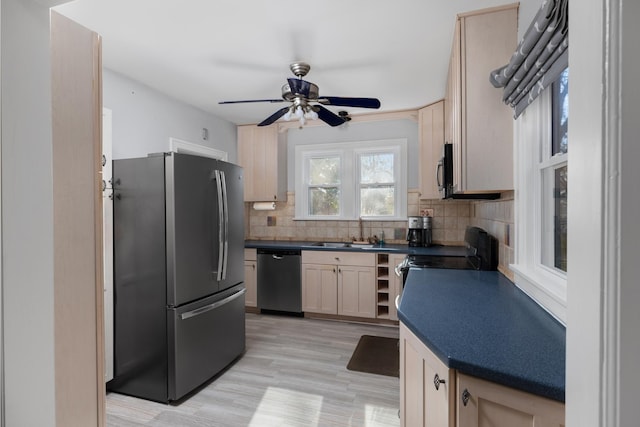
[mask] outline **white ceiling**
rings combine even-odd
[[[218,105],[218,101],[275,98],[280,98],[280,88],[291,75],[289,64],[296,61],[309,62],[311,70],[305,79],[318,85],[322,96],[377,97],[382,103],[380,111],[395,111],[423,106],[443,97],[455,17],[459,13],[507,3],[509,0],[318,0],[314,1],[250,0],[77,0],[55,8],[61,13],[100,34],[103,39],[103,62],[105,67],[138,81],[180,100],[237,124],[258,123],[282,106],[270,103]],[[372,112],[366,109],[329,107],[335,112],[346,109],[351,115]]]

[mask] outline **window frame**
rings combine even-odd
[[[319,144],[301,144],[295,146],[295,190],[296,196],[294,220],[319,220],[323,221],[340,220],[356,220],[360,218],[367,220],[382,221],[389,221],[406,220],[407,210],[407,139],[397,139]],[[395,185],[394,216],[359,216],[361,202],[360,197],[360,155],[388,153],[394,153],[394,173]],[[309,215],[308,204],[309,175],[308,160],[311,158],[337,156],[341,156],[341,168],[340,214],[331,216],[323,215]]]
[[[516,165],[515,181],[516,185],[515,200],[515,263],[509,266],[514,273],[516,285],[536,301],[562,323],[566,325],[567,305],[567,276],[565,272],[543,264],[542,252],[545,248],[543,238],[544,192],[543,173],[545,169],[558,167],[568,163],[568,153],[551,156],[552,140],[552,90],[545,90],[515,122],[515,134],[516,140],[514,158]]]
[[[345,154],[344,150],[330,150],[326,151],[318,150],[310,150],[303,155],[302,162],[304,162],[302,182],[304,186],[304,193],[300,199],[303,203],[306,213],[309,209],[309,192],[310,188],[318,188],[319,186],[310,184],[310,168],[308,167],[310,159],[319,158],[329,158],[338,157],[340,161],[341,178],[336,185],[338,189],[339,197],[339,215],[317,215],[313,216],[309,215],[310,218],[327,220],[341,217],[343,214],[343,205],[344,193],[343,188],[345,183],[342,177],[342,171],[345,166]],[[300,162],[296,160],[296,170]],[[296,203],[296,211],[298,208],[298,203]]]

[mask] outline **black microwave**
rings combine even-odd
[[[447,199],[491,200],[500,198],[500,192],[462,192],[455,188],[454,183],[454,164],[453,143],[445,143],[443,146],[443,155],[436,167],[436,176],[438,188],[442,198]]]
[[[443,147],[443,156],[437,164],[436,175],[438,189],[443,199],[450,198],[454,195],[453,186],[453,144],[449,143],[445,143]]]

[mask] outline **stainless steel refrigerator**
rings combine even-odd
[[[242,168],[229,163],[197,156],[173,153],[162,153],[142,158],[115,160],[113,164],[114,210],[114,378],[106,385],[109,390],[161,402],[178,400],[219,373],[243,353],[245,348],[243,179]]]

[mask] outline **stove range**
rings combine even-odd
[[[418,255],[409,255],[407,258],[407,267],[428,268],[460,269],[477,269],[476,265],[472,262],[471,258],[464,256],[440,256]]]
[[[474,270],[496,270],[498,261],[497,254],[497,241],[485,231],[477,227],[467,227],[465,234],[466,256],[420,255],[412,254],[406,256],[402,263],[395,267],[395,273],[403,278],[403,287],[405,282],[410,268],[432,268],[451,269]]]

